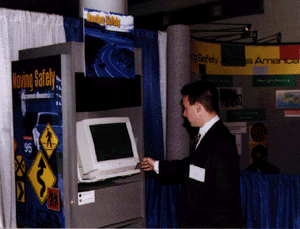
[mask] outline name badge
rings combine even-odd
[[[205,169],[191,164],[189,170],[189,178],[202,182],[205,182]]]

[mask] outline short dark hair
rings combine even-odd
[[[181,91],[182,96],[188,96],[189,101],[191,105],[195,104],[195,102],[197,102],[201,103],[208,112],[214,112],[219,113],[219,94],[217,89],[213,83],[209,81],[205,81],[201,80],[199,81],[193,82],[184,86]]]

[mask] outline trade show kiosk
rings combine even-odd
[[[146,228],[145,183],[144,173],[140,168],[140,161],[144,155],[142,89],[142,76],[138,75],[133,79],[110,79],[98,77],[85,77],[84,72],[85,67],[84,56],[84,44],[75,42],[66,43],[19,51],[19,61],[12,62],[13,76],[13,94],[15,130],[15,149],[16,161],[24,164],[24,172],[16,175],[17,191],[17,223],[19,227],[46,227],[89,228],[113,227]],[[25,154],[23,148],[24,144],[32,146],[32,152]],[[135,50],[135,58],[140,50]]]

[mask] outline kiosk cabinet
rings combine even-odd
[[[139,159],[143,158],[144,151],[143,130],[142,84],[141,75],[129,80],[84,77],[84,44],[75,42],[66,43],[19,51],[19,60],[12,63],[14,126],[14,132],[16,171],[17,221],[18,227],[56,227],[77,228],[122,227],[136,228],[141,227],[146,227],[145,200],[145,184],[144,173],[140,171],[129,176],[115,177],[99,181],[78,183],[77,142],[76,123],[85,119],[108,117],[129,117],[137,148]],[[123,93],[122,99],[118,93]]]

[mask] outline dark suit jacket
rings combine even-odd
[[[159,175],[163,180],[172,181],[183,184],[179,195],[178,206],[178,221],[180,227],[192,227],[196,228],[215,227],[244,227],[244,220],[242,216],[239,189],[239,157],[234,138],[222,122],[218,120],[205,135],[197,148],[191,156],[182,160],[166,161],[160,161],[159,166]],[[205,169],[205,178],[204,182],[198,181],[189,177],[189,170],[190,164],[200,167]]]

